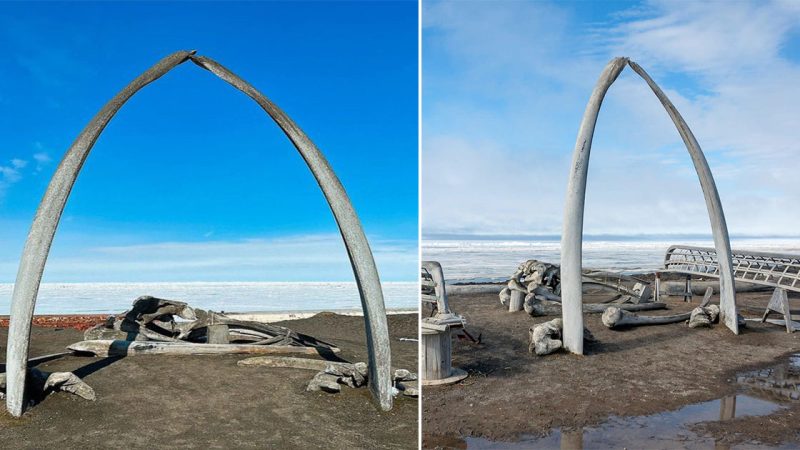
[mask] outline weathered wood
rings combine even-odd
[[[766,321],[771,312],[776,312],[784,316],[784,322],[788,333],[793,333],[795,329],[792,319],[790,307],[788,301],[788,296],[786,290],[782,288],[776,288],[774,291],[762,318],[762,323]]]
[[[94,341],[83,341],[72,344],[66,348],[74,352],[90,353],[96,356],[130,356],[148,354],[199,355],[232,354],[319,354],[319,349],[312,347],[294,346],[236,344],[206,344],[186,343],[108,340],[96,340]],[[338,348],[332,349],[324,348],[328,351],[339,352]]]
[[[423,380],[435,380],[449,377],[451,372],[451,333],[448,326],[447,329],[443,331],[422,334],[423,355],[424,359],[423,370]]]

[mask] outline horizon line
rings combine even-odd
[[[495,234],[487,233],[437,233],[422,233],[421,241],[430,240],[561,240],[561,234],[527,234],[499,233]],[[712,234],[692,233],[643,233],[629,234],[607,233],[599,233],[595,234],[584,234],[583,239],[588,240],[621,240],[644,239],[713,239]],[[730,234],[730,239],[800,239],[800,235],[762,234],[743,234]]]

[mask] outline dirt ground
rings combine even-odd
[[[155,446],[190,448],[374,448],[410,449],[418,446],[417,399],[396,398],[393,411],[383,412],[372,402],[369,390],[344,388],[339,395],[305,391],[306,385],[315,373],[311,371],[281,368],[244,368],[235,364],[245,356],[198,356],[186,357],[153,355],[121,358],[66,357],[38,365],[44,371],[74,371],[95,389],[98,400],[91,402],[63,393],[55,393],[28,410],[21,419],[14,419],[4,411],[0,417],[0,441],[15,448],[151,448]],[[363,318],[323,313],[310,318],[278,323],[333,343],[341,348],[340,358],[353,362],[367,360]],[[417,315],[390,315],[389,319],[393,367],[417,370],[417,342],[399,341],[400,337],[417,337]],[[31,357],[63,351],[65,346],[82,339],[82,331],[33,327]],[[0,355],[4,360],[8,329],[0,330]]]
[[[782,326],[749,322],[738,337],[718,323],[712,329],[690,329],[683,323],[613,331],[602,325],[600,314],[585,314],[585,324],[598,341],[584,345],[585,355],[581,356],[561,352],[542,357],[528,352],[528,331],[531,326],[553,319],[549,317],[533,318],[524,312],[510,313],[500,304],[496,294],[449,295],[450,309],[466,318],[468,331],[474,336],[482,334],[482,343],[476,346],[462,341],[453,343],[453,366],[467,370],[470,376],[460,384],[425,389],[423,393],[423,448],[465,447],[459,437],[480,437],[496,441],[514,441],[524,435],[544,435],[556,427],[569,428],[598,425],[611,416],[638,416],[677,409],[688,404],[716,399],[736,392],[735,373],[768,365],[790,353],[800,351],[800,332],[789,335]],[[762,417],[738,418],[728,422],[697,423],[691,430],[727,444],[755,440],[768,444],[800,443],[800,404],[794,403],[778,413]],[[772,293],[738,293],[737,302],[744,317],[760,316]],[[694,306],[677,297],[661,297],[669,304],[670,311],[650,311],[642,314],[672,314],[691,310],[700,300],[695,296]]]

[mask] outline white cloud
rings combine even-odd
[[[43,151],[39,151],[41,152],[34,153],[33,158],[37,163],[36,172],[40,172],[44,167],[52,161],[52,160],[48,153]],[[37,146],[40,150],[43,148],[41,143],[36,142]]]
[[[143,244],[86,248],[62,248],[56,240],[46,268],[45,281],[238,281],[349,281],[353,279],[352,270],[341,237],[337,234],[322,234],[275,238],[226,241],[180,242],[163,242]],[[374,238],[370,241],[382,281],[415,281],[418,275],[416,242]],[[17,260],[0,261],[0,279],[12,280],[16,269]]]
[[[694,131],[714,171],[731,232],[741,234],[797,234],[793,224],[800,221],[793,185],[800,130],[794,124],[800,116],[800,90],[791,88],[800,75],[799,62],[783,54],[788,41],[797,37],[800,13],[797,3],[705,3],[667,2],[647,3],[622,13],[606,23],[593,23],[590,31],[565,7],[540,3],[472,3],[468,4],[439,3],[427,8],[424,56],[439,58],[424,75],[423,184],[423,228],[425,232],[524,233],[559,233],[566,179],[577,129],[589,94],[604,64],[612,57],[625,54],[643,65],[671,98]],[[668,116],[643,81],[627,69],[606,96],[595,135],[588,187],[586,233],[708,233],[709,225],[702,194],[689,158]]]
[[[6,165],[0,165],[0,199],[5,195],[9,187],[22,179],[22,174],[20,170],[26,166],[27,162],[24,160],[14,158]]]

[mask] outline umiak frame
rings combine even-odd
[[[177,66],[189,60],[224,80],[259,104],[286,135],[305,161],[320,187],[333,213],[348,253],[361,299],[367,338],[370,388],[383,410],[390,410],[393,402],[391,376],[390,345],[383,295],[378,273],[372,253],[358,217],[341,183],[325,158],[303,131],[279,108],[251,85],[218,63],[206,57],[196,56],[194,51],[179,51],[166,57],[136,78],[106,104],[86,126],[66,153],[51,180],[33,221],[22,256],[12,297],[7,357],[7,409],[15,417],[21,416],[25,407],[26,368],[28,359],[32,318],[45,265],[59,222],[71,190],[90,151],[104,129],[120,108],[140,89],[159,78]]]
[[[570,171],[566,196],[561,245],[561,285],[563,328],[563,346],[572,353],[583,354],[582,277],[582,254],[583,220],[589,159],[594,130],[601,105],[607,91],[627,65],[644,79],[666,110],[676,127],[691,157],[702,188],[710,220],[714,242],[719,261],[721,321],[736,334],[740,333],[738,327],[731,250],[727,226],[718,192],[708,163],[693,133],[670,100],[640,65],[624,57],[619,57],[611,60],[604,69],[589,99],[579,130]]]

